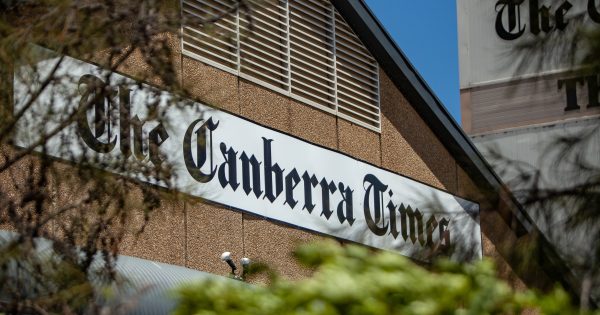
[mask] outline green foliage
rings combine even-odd
[[[487,260],[460,264],[444,260],[426,268],[417,265],[408,259],[395,253],[382,251],[376,252],[357,245],[341,246],[334,242],[305,245],[295,252],[300,262],[316,270],[312,277],[295,282],[274,277],[268,286],[258,286],[232,281],[212,280],[179,288],[178,293],[180,303],[174,314],[260,314],[264,315],[275,314],[318,314],[325,315],[346,314],[350,315],[367,314],[519,314],[526,310],[537,310],[543,314],[585,314],[572,306],[568,295],[558,288],[548,294],[541,294],[531,291],[517,292],[496,277],[493,263]]]

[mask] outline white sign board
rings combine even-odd
[[[468,250],[476,257],[482,257],[478,205],[443,191],[334,151],[257,124],[241,117],[174,96],[114,73],[110,75],[100,67],[65,56],[54,76],[61,79],[44,89],[20,123],[15,143],[24,147],[34,144],[41,134],[51,132],[65,117],[78,110],[87,114],[56,134],[48,143],[46,154],[66,160],[80,160],[83,156],[87,162],[120,174],[124,174],[113,162],[124,160],[153,167],[169,165],[173,173],[170,180],[158,179],[136,174],[126,174],[155,185],[170,186],[185,193],[236,209],[309,230],[378,248],[396,251],[425,261],[434,249],[452,249],[452,255],[464,255]],[[49,58],[37,64],[38,77],[32,77],[28,66],[16,70],[14,83],[15,111],[19,111],[28,102],[31,89],[35,89],[57,63],[59,58]],[[161,120],[149,115],[159,112]]]

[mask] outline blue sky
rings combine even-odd
[[[456,2],[449,0],[366,0],[366,2],[394,39],[398,45],[455,119],[460,123],[458,56],[456,9]]]

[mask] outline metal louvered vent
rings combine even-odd
[[[379,88],[378,67],[376,62],[369,52],[362,44],[359,39],[345,22],[341,16],[336,11],[336,62],[338,111],[340,116],[353,118],[358,120],[370,122],[374,124],[379,124],[380,120],[379,105]]]
[[[182,50],[185,55],[204,62],[305,103],[375,131],[380,131],[379,89],[378,64],[356,35],[328,0],[249,0],[250,11],[237,11],[234,6],[237,1],[229,0],[182,0],[183,33]]]
[[[333,110],[336,108],[335,91],[335,59],[334,52],[335,46],[333,30],[332,7],[324,5],[325,2],[304,0],[290,1],[290,24],[292,80],[292,93],[303,97],[317,104]]]

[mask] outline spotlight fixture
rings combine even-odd
[[[244,280],[246,276],[249,269],[250,263],[251,265],[251,260],[248,258],[245,257],[241,259],[240,262],[242,266],[242,273],[241,277],[243,281]]]
[[[230,267],[231,269],[231,274],[234,275],[235,275],[235,270],[236,272],[237,268],[233,261],[231,257],[231,253],[229,252],[225,252],[221,254],[221,260],[225,261]]]
[[[233,260],[230,252],[223,252],[221,255],[221,260],[227,263],[231,269],[230,277],[234,279],[244,281],[248,271],[251,261],[250,259],[245,257],[240,260],[240,264],[242,265],[242,273],[240,274],[236,274],[236,270],[238,269]]]

